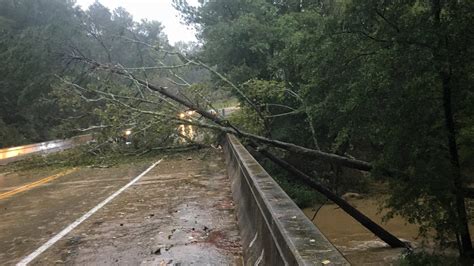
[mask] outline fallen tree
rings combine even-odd
[[[250,144],[256,151],[272,161],[274,163],[290,173],[295,177],[300,180],[326,197],[337,205],[358,222],[382,240],[393,248],[412,248],[409,244],[402,241],[376,223],[352,206],[346,201],[316,181],[315,180],[287,162],[277,157],[266,149]]]
[[[337,154],[325,152],[304,147],[290,143],[272,139],[243,131],[230,124],[228,120],[222,119],[188,100],[182,98],[169,91],[166,87],[156,86],[144,80],[135,77],[131,74],[124,71],[120,68],[112,65],[102,64],[84,57],[76,57],[71,58],[87,63],[94,69],[102,69],[132,80],[152,91],[156,92],[188,108],[194,110],[202,116],[216,124],[217,126],[201,123],[193,123],[184,119],[181,122],[209,128],[221,131],[223,132],[235,134],[241,137],[249,138],[259,142],[271,145],[288,151],[294,153],[300,154],[308,157],[333,163],[350,168],[365,171],[370,171],[373,169],[373,165],[368,162],[356,159],[345,157]]]
[[[174,94],[164,87],[152,85],[148,82],[135,77],[117,67],[100,63],[83,57],[74,57],[74,60],[79,60],[88,64],[95,69],[102,69],[123,77],[128,78],[152,91],[172,100],[190,109],[194,110],[203,117],[213,122],[214,124],[205,123],[197,120],[186,119],[171,116],[167,116],[167,118],[176,122],[176,124],[183,124],[206,128],[236,135],[250,140],[254,147],[267,157],[294,175],[306,184],[324,195],[335,203],[370,231],[392,247],[397,247],[410,248],[410,246],[388,232],[334,193],[291,165],[273,155],[269,152],[259,146],[256,142],[268,145],[312,158],[363,171],[371,171],[373,167],[371,163],[335,154],[312,149],[281,141],[272,139],[243,131],[230,124],[228,121],[204,109],[190,101],[182,98]],[[149,111],[143,111],[129,105],[122,103],[123,106],[150,115],[166,116],[165,114]],[[121,104],[114,95],[103,94],[102,96],[106,98],[110,96],[110,101]],[[70,85],[84,89],[76,84],[69,83]]]

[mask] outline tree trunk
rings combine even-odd
[[[443,103],[445,118],[445,123],[447,131],[450,159],[452,168],[453,180],[455,188],[455,199],[457,215],[459,220],[459,232],[461,243],[460,251],[461,255],[466,255],[472,251],[472,244],[468,224],[468,220],[465,206],[463,185],[460,168],[458,150],[456,142],[456,136],[455,127],[452,109],[450,76],[451,77],[450,73],[441,72],[440,75],[442,80],[443,94]]]
[[[185,124],[192,124],[201,127],[205,127],[218,130],[224,132],[234,134],[242,137],[246,137],[262,143],[268,144],[288,151],[324,161],[330,162],[350,168],[365,171],[370,171],[374,168],[371,163],[334,154],[312,149],[289,143],[260,136],[242,131],[232,125],[227,121],[219,118],[195,104],[172,93],[166,87],[156,86],[147,82],[147,81],[139,79],[129,73],[125,73],[124,71],[113,66],[101,64],[95,61],[82,57],[73,57],[73,59],[85,62],[89,64],[94,68],[103,69],[110,72],[127,78],[131,78],[136,82],[176,102],[193,110],[216,124],[216,126],[200,123],[194,123],[186,121],[181,122]],[[395,174],[387,170],[383,172],[387,175],[393,175]]]
[[[352,206],[346,201],[315,181],[310,177],[285,161],[280,159],[264,149],[260,149],[257,151],[275,163],[295,176],[309,186],[321,193],[336,204],[353,218],[378,237],[393,248],[410,248],[410,245],[402,241],[390,233]]]

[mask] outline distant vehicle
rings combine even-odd
[[[186,115],[191,116],[196,114],[196,111],[194,110],[188,110],[184,113],[186,113]]]
[[[215,116],[217,116],[218,115],[216,111],[213,109],[212,109],[208,111],[209,113]]]
[[[194,110],[190,109],[188,110],[187,110],[179,114],[179,117],[182,119],[186,118],[184,117],[189,117],[194,116],[197,112]]]
[[[125,143],[126,145],[130,145],[131,143],[131,139],[132,129],[126,129],[125,131],[124,129],[123,136],[122,134],[121,138]]]

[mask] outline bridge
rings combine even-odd
[[[234,136],[228,134],[222,144],[223,149],[182,154],[145,162],[141,161],[106,169],[76,168],[50,170],[46,169],[0,174],[0,259],[5,264],[28,265],[58,264],[183,265],[344,265],[349,263],[311,222]]]
[[[75,146],[80,145],[92,140],[92,135],[82,135],[67,139],[63,139],[44,142],[39,143],[7,148],[0,149],[0,165],[5,165],[9,163],[21,160],[29,156],[39,154],[47,154],[71,148]]]

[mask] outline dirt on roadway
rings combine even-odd
[[[191,265],[238,265],[242,263],[240,240],[230,189],[230,185],[221,152],[214,150],[202,150],[168,157],[134,184],[94,214],[35,259],[31,265],[71,264],[76,265]],[[0,200],[0,264],[10,265],[16,263],[39,247],[57,233],[130,181],[153,163],[152,160],[104,169],[80,168],[49,182]],[[53,175],[69,169],[62,169],[47,173],[34,172],[0,174],[0,194],[49,175]]]

